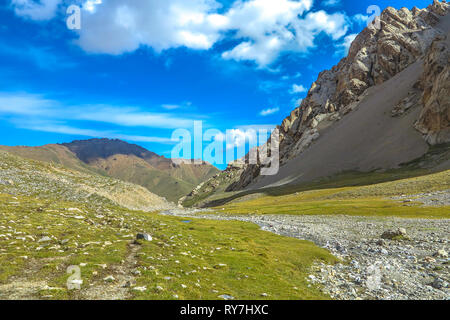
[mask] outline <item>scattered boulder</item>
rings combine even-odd
[[[136,237],[137,240],[139,240],[152,241],[153,240],[152,236],[146,233],[138,233]]]
[[[407,233],[405,229],[403,228],[396,228],[398,229],[389,230],[385,231],[381,236],[382,237],[380,238],[393,240],[398,239],[403,239],[407,238]]]

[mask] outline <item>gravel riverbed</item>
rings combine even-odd
[[[217,214],[210,214],[200,210],[186,210],[178,209],[164,212],[161,214],[197,218],[223,220],[236,220],[255,223],[265,230],[281,235],[311,241],[319,246],[327,249],[334,255],[343,261],[335,265],[316,264],[312,269],[308,279],[312,285],[317,285],[334,299],[399,299],[450,299],[449,274],[450,261],[448,254],[450,239],[450,220],[383,218],[346,216],[316,216],[260,215],[233,216]],[[396,240],[381,236],[387,231],[400,229],[407,234]]]

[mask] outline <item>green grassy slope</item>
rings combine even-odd
[[[309,242],[279,236],[259,230],[257,226],[250,223],[197,220],[185,221],[181,218],[164,216],[142,211],[133,211],[117,205],[120,199],[134,195],[135,191],[115,186],[122,183],[109,178],[70,171],[56,165],[23,159],[0,151],[0,299],[92,299],[115,298],[138,299],[216,299],[223,294],[231,295],[237,299],[328,299],[318,289],[309,285],[306,278],[314,261],[332,263],[336,261],[328,252]],[[83,283],[80,290],[69,291],[66,286],[68,267],[74,265],[80,267]],[[153,237],[153,241],[132,241],[138,232],[147,232]],[[124,287],[124,277],[132,280],[131,287]],[[84,193],[87,185],[95,194]],[[103,279],[111,275],[115,280],[107,281]],[[114,197],[109,197],[112,190],[116,191]],[[137,286],[144,291],[133,290]]]
[[[231,202],[244,201],[264,196],[279,196],[292,194],[296,192],[356,186],[363,186],[427,175],[437,172],[450,169],[450,143],[431,147],[427,153],[421,157],[408,163],[402,164],[399,168],[387,170],[377,170],[370,172],[345,172],[332,176],[319,179],[309,182],[298,184],[285,185],[277,187],[270,187],[262,189],[225,192],[226,186],[230,184],[225,183],[225,187],[218,188],[215,192],[201,192],[194,197],[185,202],[186,206],[215,207],[224,205]]]
[[[419,203],[410,203],[406,204],[400,201],[390,200],[390,197],[401,195],[414,195],[419,193],[446,190],[450,189],[450,170],[438,173],[425,175],[412,178],[401,179],[393,181],[368,185],[327,188],[318,188],[306,191],[298,191],[292,194],[284,195],[268,195],[260,194],[246,200],[244,198],[239,201],[232,202],[224,206],[226,212],[230,214],[294,214],[303,215],[307,214],[322,215],[330,215],[339,214],[363,216],[389,216],[435,218],[450,218],[450,207],[424,207]]]

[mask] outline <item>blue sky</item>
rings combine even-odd
[[[222,131],[230,128],[239,133],[250,127],[273,127],[282,121],[305,95],[320,71],[331,68],[344,56],[351,41],[365,26],[368,18],[367,8],[371,5],[401,7],[425,7],[432,1],[406,0],[374,1],[318,0],[102,0],[13,0],[0,3],[0,144],[31,146],[97,137],[119,138],[145,147],[169,158],[174,144],[170,139],[173,131],[178,128],[192,129],[193,120],[202,120],[204,129],[215,128]],[[81,6],[81,30],[69,30],[66,26],[66,8],[72,4]]]

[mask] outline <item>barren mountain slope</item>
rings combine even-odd
[[[282,166],[278,175],[272,176],[259,176],[261,165],[250,165],[246,167],[239,181],[231,186],[228,190],[253,189],[290,183],[297,183],[352,170],[368,172],[372,170],[394,168],[403,163],[416,159],[427,152],[430,144],[444,143],[449,141],[450,106],[449,101],[449,60],[448,35],[450,28],[449,4],[435,0],[427,9],[420,10],[416,8],[412,10],[387,8],[381,15],[379,30],[374,24],[365,29],[354,41],[347,57],[332,69],[321,73],[299,108],[295,109],[280,127],[280,156]]]
[[[99,139],[90,139],[61,144],[38,147],[14,147],[0,146],[0,149],[31,159],[61,164],[68,168],[84,172],[92,172],[117,178],[143,186],[153,193],[166,198],[170,201],[177,202],[179,198],[187,194],[197,185],[217,173],[218,169],[208,163],[197,164],[189,163],[175,164],[169,159],[147,150],[139,146],[119,140]]]
[[[171,207],[164,199],[152,193],[140,186],[91,173],[86,173],[68,169],[60,165],[25,159],[7,152],[0,151],[0,192],[15,195],[31,196],[43,199],[56,199],[60,201],[73,201],[92,204],[97,203],[101,205],[106,204],[117,205],[130,209],[152,211]]]

